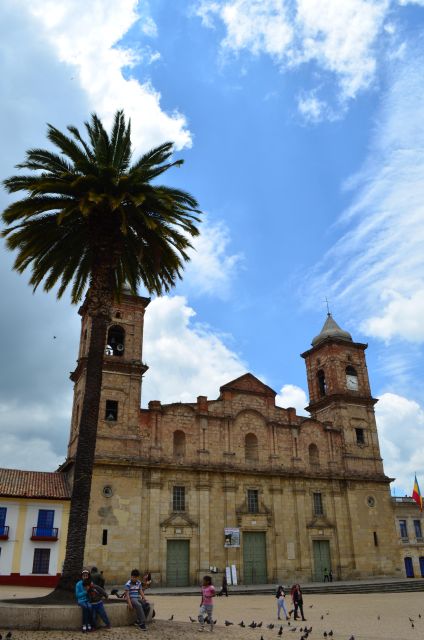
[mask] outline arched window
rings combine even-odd
[[[117,325],[112,325],[109,329],[108,333],[107,342],[105,353],[108,356],[121,356],[124,354],[125,346],[125,331],[121,326]]]
[[[245,459],[249,461],[258,461],[258,440],[255,434],[250,433],[245,436]]]
[[[319,452],[318,447],[314,444],[310,444],[309,447],[309,464],[312,466],[319,466]]]
[[[327,392],[327,386],[325,378],[325,374],[323,370],[321,368],[317,373],[318,386],[320,395],[325,396]]]
[[[346,386],[348,390],[353,390],[357,391],[358,389],[358,378],[357,373],[354,367],[349,365],[350,366],[347,366],[345,370],[346,376]]]
[[[176,430],[173,435],[173,456],[184,457],[186,452],[185,450],[186,448],[185,440],[186,442],[185,433],[180,430]]]

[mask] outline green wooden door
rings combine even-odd
[[[267,584],[266,542],[266,536],[265,532],[243,532],[243,578],[244,584]]]
[[[167,545],[167,571],[166,580],[167,586],[172,587],[185,586],[189,585],[189,540],[168,540]]]
[[[325,571],[329,572],[331,569],[330,545],[328,540],[314,540],[313,543],[314,567],[314,580],[319,581],[324,581],[324,577]]]

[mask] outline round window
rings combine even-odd
[[[367,505],[370,507],[374,507],[375,505],[375,498],[372,496],[368,496],[367,499]]]
[[[106,485],[105,487],[104,485],[102,492],[105,497],[109,497],[108,498],[113,496],[113,490],[111,486],[110,485]]]

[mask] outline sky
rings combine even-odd
[[[94,110],[109,126],[118,107],[131,117],[135,157],[155,145],[171,140],[185,165],[166,174],[167,183],[190,191],[198,200],[205,216],[183,279],[170,295],[152,300],[145,317],[144,358],[149,367],[143,383],[142,401],[193,401],[199,395],[217,398],[220,386],[249,371],[274,388],[279,406],[295,406],[300,413],[307,404],[306,374],[300,353],[306,350],[326,319],[326,297],[335,320],[359,342],[368,342],[367,359],[373,395],[379,399],[376,410],[385,473],[396,479],[391,489],[396,495],[411,494],[415,472],[424,490],[424,355],[424,0],[35,0],[4,0],[0,3],[1,179],[8,177],[30,147],[46,146],[46,122],[63,129],[70,123],[80,128]],[[1,243],[0,256],[2,358],[0,372],[0,466],[52,471],[65,459],[72,399],[69,372],[75,368],[81,320],[67,295],[58,302],[52,293],[31,292],[28,273],[20,276],[12,271],[13,255]],[[11,200],[1,191],[0,209]]]

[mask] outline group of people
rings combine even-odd
[[[111,625],[102,601],[108,598],[108,594],[104,589],[104,579],[102,573],[99,573],[95,566],[91,570],[83,568],[80,580],[76,583],[75,590],[75,594],[78,604],[82,610],[82,632],[89,632],[96,629],[97,621],[98,614],[105,625],[106,629],[111,630]]]
[[[299,584],[294,584],[290,590],[290,594],[293,607],[289,612],[287,612],[284,587],[281,585],[278,586],[275,596],[277,599],[277,616],[278,620],[281,620],[281,611],[283,611],[286,620],[289,620],[290,616],[294,613],[294,620],[299,619],[299,612],[303,621],[306,621],[303,609],[303,595]]]
[[[111,624],[108,616],[103,604],[103,600],[107,599],[108,595],[104,588],[105,582],[103,577],[103,573],[98,571],[95,566],[91,570],[83,569],[80,580],[76,584],[75,589],[75,593],[77,601],[82,610],[82,632],[88,632],[95,631],[97,627],[97,617],[99,616],[103,622],[107,630],[111,630]],[[151,580],[151,576],[148,571],[141,579],[140,573],[137,569],[133,569],[131,573],[130,578],[125,584],[123,597],[126,599],[128,608],[135,611],[137,622],[135,623],[138,628],[143,631],[147,631],[146,620],[150,610],[150,605],[145,597],[144,590],[150,586]]]

